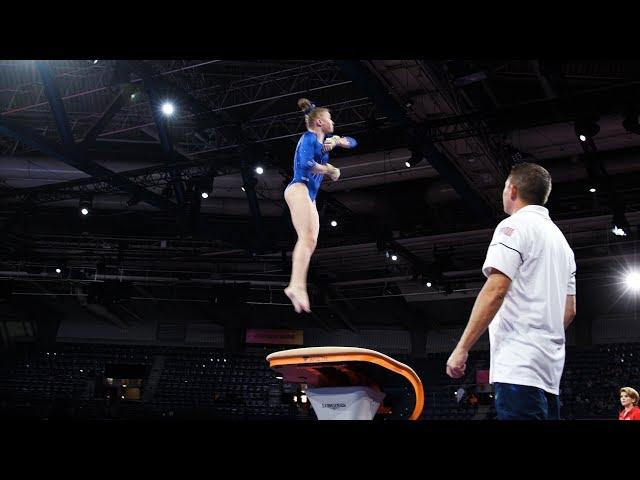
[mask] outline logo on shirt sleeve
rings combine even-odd
[[[508,227],[502,227],[499,231],[500,234],[503,234],[508,236],[511,237],[515,230],[514,228]]]

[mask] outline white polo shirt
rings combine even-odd
[[[490,350],[490,383],[496,382],[535,386],[557,396],[565,359],[564,313],[567,295],[576,295],[575,277],[576,269],[574,254],[561,231],[551,220],[547,208],[536,205],[530,205],[522,208],[499,224],[495,231],[482,268],[484,275],[488,277],[492,267],[508,276],[512,282],[502,305],[489,326]]]

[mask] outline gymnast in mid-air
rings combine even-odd
[[[292,269],[289,285],[283,290],[292,303],[296,312],[310,312],[310,303],[307,291],[307,274],[311,257],[315,249],[319,232],[319,216],[315,200],[321,183],[325,175],[329,176],[333,182],[340,178],[340,169],[328,163],[330,151],[337,147],[353,148],[358,144],[353,138],[332,135],[335,127],[328,108],[317,107],[304,97],[298,100],[298,107],[304,112],[307,131],[301,137],[295,150],[293,170],[295,175],[284,191],[284,197],[290,210],[292,222],[298,237],[292,256]]]

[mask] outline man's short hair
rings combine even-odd
[[[545,205],[551,192],[552,182],[551,177],[548,171],[539,165],[531,163],[522,163],[513,167],[509,176],[510,183],[517,187],[519,198],[528,204],[537,205]]]

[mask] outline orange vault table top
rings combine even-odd
[[[341,386],[355,386],[372,387],[376,389],[385,388],[380,383],[381,375],[376,375],[374,371],[382,369],[386,373],[393,373],[401,376],[409,382],[413,388],[415,399],[415,403],[412,413],[408,416],[409,420],[415,420],[419,418],[424,406],[424,392],[421,380],[412,368],[382,353],[369,349],[354,347],[339,347],[327,346],[292,349],[275,352],[266,357],[270,367],[282,375],[284,381],[291,383],[305,383],[311,388],[321,388]]]

